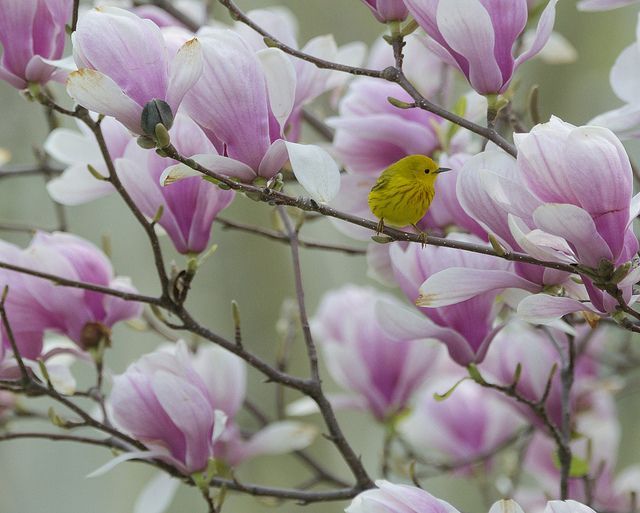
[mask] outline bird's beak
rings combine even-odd
[[[439,168],[435,171],[437,175],[438,174],[443,172],[446,172],[451,170],[451,168]]]

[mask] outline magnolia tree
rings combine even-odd
[[[534,88],[525,104],[515,94],[519,69],[535,56],[555,61],[572,59],[573,49],[554,29],[557,0],[363,0],[361,15],[380,21],[381,38],[370,49],[357,42],[338,47],[330,34],[299,42],[291,13],[278,7],[247,12],[232,0],[218,0],[231,13],[231,23],[209,19],[209,1],[102,2],[97,8],[69,0],[0,0],[1,78],[47,112],[52,129],[42,146],[50,159],[29,168],[4,165],[1,174],[42,173],[52,177],[46,188],[62,219],[63,210],[114,193],[144,231],[152,252],[159,295],[137,291],[134,280],[116,275],[106,254],[93,244],[66,231],[37,230],[26,249],[0,240],[0,442],[29,438],[102,446],[107,463],[90,474],[95,477],[131,460],[155,467],[158,475],[140,493],[136,513],[164,512],[179,486],[194,487],[203,497],[203,511],[222,512],[229,494],[242,494],[304,504],[335,501],[327,508],[356,513],[456,512],[455,507],[428,493],[428,476],[445,475],[480,481],[491,513],[544,511],[548,513],[635,512],[640,485],[640,465],[619,470],[616,460],[621,432],[614,398],[639,359],[626,334],[640,332],[635,288],[640,279],[639,243],[632,226],[640,211],[640,196],[633,196],[634,169],[620,140],[640,135],[640,48],[636,42],[624,50],[612,68],[611,85],[625,105],[579,127],[555,117],[540,123]],[[227,206],[251,200],[280,220],[277,229],[220,220],[224,225],[289,244],[297,302],[285,309],[287,347],[298,343],[307,350],[308,373],[291,373],[285,350],[272,362],[244,345],[239,306],[232,303],[235,338],[191,314],[187,302],[192,284],[205,272],[212,225]],[[426,155],[454,170],[438,179],[433,204],[416,229],[386,228],[376,236],[377,221],[367,206],[368,193],[383,169],[412,153]],[[326,292],[316,312],[306,311],[301,247],[350,253],[368,266],[372,286],[345,285]],[[116,376],[108,367],[113,325],[142,318],[158,345]],[[364,412],[386,432],[379,465],[368,469],[335,416],[338,409]],[[291,453],[308,469],[307,479],[281,487],[245,481],[240,470],[253,457]],[[298,395],[294,402],[257,405],[246,393],[247,372],[256,373],[272,387]],[[311,241],[300,235],[308,221],[333,223],[335,229],[369,245]],[[350,472],[344,475],[306,450],[311,443],[333,446]],[[49,430],[29,431],[24,417],[47,417],[33,397],[49,400]],[[78,386],[68,364],[83,361],[93,369],[91,387]],[[582,0],[579,10],[606,10],[634,3],[628,0]],[[183,259],[172,264],[166,260],[158,237],[166,235]],[[324,367],[345,393],[327,395],[320,368]],[[301,136],[307,123],[323,141],[312,145]],[[55,128],[62,117],[75,120],[78,129]],[[333,109],[331,117],[317,116],[317,101]],[[242,311],[242,323],[251,323],[251,312]]]

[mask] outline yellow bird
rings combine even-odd
[[[370,191],[368,198],[368,204],[372,212],[379,220],[377,228],[377,233],[383,232],[385,224],[398,227],[411,225],[424,235],[416,224],[428,211],[435,193],[435,184],[439,173],[451,170],[447,168],[441,168],[429,157],[422,155],[409,155],[391,165],[383,171]]]

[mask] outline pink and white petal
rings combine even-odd
[[[258,175],[267,178],[271,178],[278,173],[289,159],[286,145],[284,139],[276,139],[270,146],[261,161],[258,171]]]
[[[280,126],[280,135],[284,135],[285,124],[293,109],[296,92],[296,72],[290,58],[279,49],[275,48],[267,48],[256,52],[264,71],[271,110]]]
[[[145,450],[143,451],[133,451],[124,453],[114,458],[104,465],[95,470],[86,476],[86,478],[93,478],[102,476],[109,472],[117,466],[124,462],[136,459],[153,459],[159,457],[166,457],[168,453],[164,450]]]
[[[640,192],[632,198],[630,207],[629,216],[629,226],[640,214]]]
[[[198,82],[202,74],[203,68],[203,63],[202,48],[198,39],[194,38],[186,42],[180,49],[170,63],[169,67],[169,71],[166,102],[172,107],[174,117],[185,95],[194,84]]]
[[[416,301],[417,306],[434,308],[456,304],[487,292],[511,288],[523,289],[533,293],[539,292],[540,286],[522,278],[513,272],[502,270],[477,269],[458,267],[451,267],[430,276],[420,287],[420,295]]]
[[[394,278],[393,266],[391,260],[388,246],[384,244],[372,243],[367,246],[366,260],[367,258],[367,276],[388,287],[395,287],[397,284]]]
[[[206,465],[211,453],[211,438],[214,421],[213,412],[210,405],[199,389],[185,380],[165,371],[159,371],[152,377],[152,388],[161,406],[184,435],[186,440],[185,467],[191,472],[202,470]]]
[[[557,0],[550,0],[543,12],[538,23],[535,35],[530,46],[520,55],[515,60],[514,70],[518,68],[522,63],[530,59],[541,51],[544,47],[552,34],[555,21]]]
[[[49,156],[62,163],[69,165],[79,163],[87,164],[90,163],[100,162],[101,158],[100,149],[95,140],[87,137],[83,134],[79,132],[65,128],[55,128],[48,136],[44,144],[44,149]]]
[[[368,50],[367,45],[361,41],[354,41],[338,47],[338,48],[335,62],[349,66],[360,67],[364,63]],[[346,73],[336,71],[331,73],[326,82],[326,90],[338,89],[337,93],[344,87],[351,77]],[[337,101],[338,98],[331,97]]]
[[[133,301],[129,301],[110,295],[105,295],[103,301],[105,312],[105,316],[104,323],[110,326],[119,321],[138,318],[142,315],[143,309],[143,304]],[[110,288],[124,292],[131,293],[139,292],[133,287],[130,277],[118,276],[109,283]]]
[[[143,488],[138,496],[134,505],[133,513],[165,513],[168,509],[181,483],[179,480],[163,472],[158,472]]]
[[[67,81],[67,93],[80,105],[95,112],[114,117],[132,131],[136,133],[141,133],[140,122],[142,107],[126,95],[112,79],[97,71],[85,68],[71,73]]]
[[[313,199],[322,203],[327,203],[336,197],[340,188],[340,171],[336,163],[326,150],[314,145],[306,145],[289,142],[285,142],[293,172],[297,180]]]
[[[297,77],[296,95],[295,102],[296,106],[300,106],[312,100],[327,90],[327,83],[333,72],[325,69],[321,69],[310,63],[300,60],[296,60],[295,63],[298,79]],[[302,48],[302,52],[332,62],[337,62],[338,48],[333,35],[324,35],[313,38]]]
[[[640,104],[636,103],[623,106],[623,107],[606,112],[597,116],[589,121],[589,124],[604,127],[611,130],[621,137],[626,139],[631,138],[640,138]]]
[[[640,88],[640,48],[636,42],[623,50],[617,59],[611,70],[610,77],[610,83],[615,94],[622,100],[629,104],[638,103],[636,91]]]
[[[518,306],[517,313],[520,318],[530,323],[548,325],[553,323],[565,315],[583,311],[600,315],[600,313],[589,303],[582,302],[572,298],[552,296],[545,294],[536,294],[523,299]]]
[[[109,182],[100,180],[92,175],[87,168],[87,164],[82,163],[73,165],[69,167],[59,176],[49,181],[46,186],[48,192],[52,199],[57,202],[65,205],[72,206],[83,204],[108,195],[112,194],[115,190]]]
[[[191,157],[196,162],[209,170],[226,176],[240,179],[249,182],[256,178],[255,172],[248,166],[242,162],[218,155],[204,154]],[[166,168],[160,177],[160,184],[166,186],[179,180],[190,177],[197,176],[204,178],[206,175],[199,172],[184,164],[177,164]]]
[[[455,331],[449,328],[439,326],[426,317],[415,310],[409,309],[398,304],[379,300],[375,307],[376,315],[384,332],[390,336],[398,340],[435,339],[445,344],[452,359],[461,365],[467,365],[475,361],[476,355],[465,338]]]
[[[537,259],[542,260],[555,261],[565,263],[577,263],[577,258],[565,239],[553,235],[542,231],[538,229],[530,230],[520,218],[509,214],[508,217],[509,227],[516,242],[524,252]]]
[[[613,256],[609,247],[597,230],[594,222],[588,212],[574,205],[549,203],[539,206],[534,213],[534,221],[539,228],[553,235],[564,238],[575,250],[579,262],[585,265],[596,267],[601,259],[612,260]]]
[[[277,455],[303,449],[307,447],[311,444],[318,434],[318,428],[310,424],[294,421],[282,421],[270,424],[255,434],[241,449],[242,454],[241,459],[248,459],[260,455]]]
[[[551,34],[543,49],[539,52],[538,57],[547,64],[556,65],[569,64],[575,62],[578,58],[578,53],[576,49],[566,37],[559,33],[554,31]],[[523,47],[527,48],[531,47],[535,38],[535,31],[529,29],[525,34],[523,40]]]
[[[438,3],[436,18],[438,27],[443,37],[449,46],[467,60],[469,65],[468,76],[470,83],[475,90],[482,94],[499,92],[503,85],[503,78],[494,53],[495,33],[491,18],[487,10],[479,0],[458,0],[454,2],[442,1]]]
[[[457,509],[447,502],[440,499],[417,487],[406,485],[399,485],[393,484],[387,481],[379,480],[375,482],[376,486],[391,496],[412,511],[428,512],[433,513],[459,513]]]

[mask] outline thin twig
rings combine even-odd
[[[254,234],[273,240],[285,243],[291,242],[288,236],[276,230],[272,230],[260,227],[239,223],[238,222],[219,217],[214,220],[226,229],[232,229]],[[329,251],[340,252],[354,256],[367,254],[365,249],[346,246],[301,240],[298,240],[300,247],[312,249],[317,249]]]

